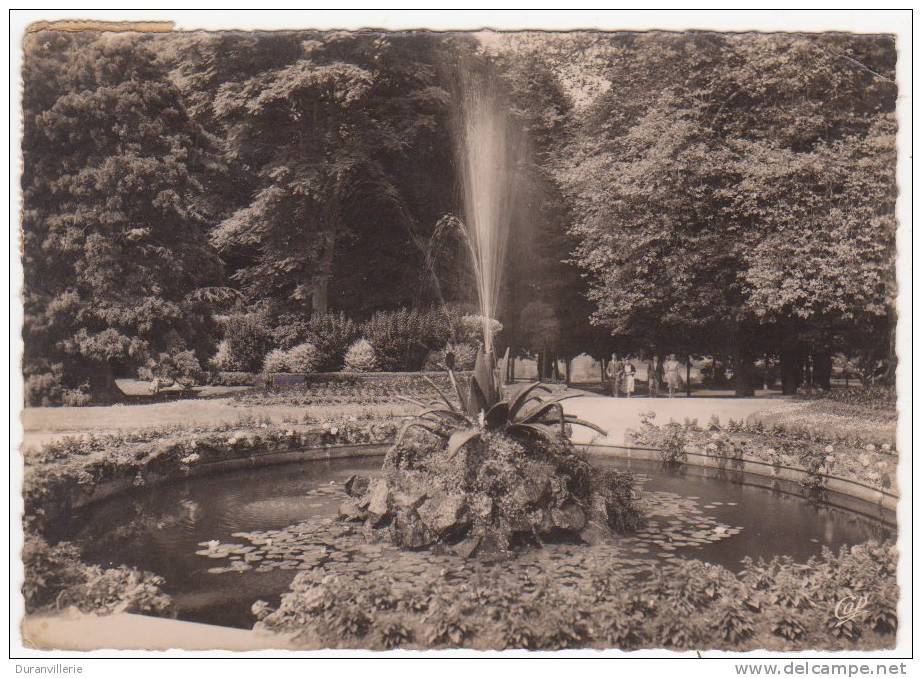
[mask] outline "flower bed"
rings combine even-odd
[[[894,403],[876,401],[874,405],[823,397],[779,402],[777,406],[762,411],[750,418],[750,423],[760,423],[765,427],[782,428],[803,438],[835,445],[846,445],[863,448],[869,443],[877,446],[888,445],[895,450],[897,412]]]
[[[625,558],[623,553],[573,548],[567,556],[517,563],[474,561],[426,555],[431,562],[420,562],[419,554],[404,555],[387,545],[365,545],[359,536],[350,558],[331,558],[298,575],[276,611],[263,601],[254,605],[254,612],[262,618],[256,629],[293,634],[295,644],[306,649],[333,647],[382,649],[467,647],[476,649],[665,648],[677,650],[718,648],[723,650],[872,649],[893,647],[897,622],[896,548],[871,542],[800,564],[784,558],[748,563],[739,576],[721,567],[692,559],[667,566]],[[836,614],[840,601],[850,596],[868,598],[862,613],[844,622]],[[371,566],[374,576],[361,576]]]
[[[683,463],[687,454],[694,453],[723,458],[741,460],[744,456],[769,463],[801,469],[808,474],[804,484],[810,489],[822,489],[825,475],[832,475],[892,492],[896,490],[897,457],[892,446],[888,443],[878,445],[858,439],[845,437],[836,440],[826,435],[778,425],[768,427],[759,422],[746,424],[732,421],[725,425],[714,419],[703,429],[695,422],[655,424],[653,412],[643,415],[640,429],[631,433],[631,440],[635,444],[659,449],[664,463]]]
[[[431,380],[444,390],[450,391],[451,386],[447,376],[443,373],[424,374],[420,373],[393,373],[366,375],[336,373],[330,374],[296,375],[268,375],[273,379],[271,390],[253,391],[236,395],[233,400],[236,405],[244,407],[267,405],[307,406],[312,405],[367,405],[405,402],[405,398],[419,398],[430,399],[434,391],[427,379]],[[298,380],[290,379],[298,376]]]

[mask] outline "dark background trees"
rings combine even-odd
[[[881,36],[793,35],[644,34],[606,38],[613,55],[604,68],[612,87],[583,112],[557,174],[575,208],[579,263],[592,277],[591,298],[597,302],[596,320],[642,345],[665,344],[669,349],[705,353],[724,351],[733,355],[739,395],[752,393],[751,365],[756,355],[773,354],[782,362],[787,392],[797,386],[805,361],[819,367],[820,385],[827,387],[831,352],[860,349],[854,334],[846,341],[844,332],[892,318],[894,297],[895,99],[893,39]]]
[[[815,383],[828,386],[833,354],[842,354],[866,378],[889,379],[895,366],[895,48],[889,36],[672,34],[519,34],[484,42],[468,34],[398,33],[225,32],[158,35],[42,33],[28,35],[25,48],[23,214],[25,372],[37,403],[86,384],[105,393],[112,378],[190,350],[204,367],[223,334],[214,317],[228,312],[265,318],[267,337],[326,322],[310,318],[330,310],[364,322],[377,311],[473,302],[468,263],[457,242],[432,242],[446,214],[463,218],[453,142],[457,70],[471,65],[492,72],[529,144],[516,171],[519,196],[510,218],[511,240],[500,307],[501,343],[517,354],[538,354],[543,371],[584,351],[600,359],[616,351],[718,355],[733,362],[739,394],[751,393],[755,358],[778,362],[789,393],[809,374]]]

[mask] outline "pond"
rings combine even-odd
[[[369,457],[286,465],[231,472],[144,489],[89,507],[75,517],[68,538],[80,545],[87,561],[105,565],[127,564],[162,575],[179,619],[247,628],[255,622],[249,607],[260,598],[275,606],[299,570],[295,561],[274,559],[265,546],[254,552],[254,568],[235,555],[242,570],[219,572],[228,563],[207,557],[206,541],[240,543],[245,533],[278,530],[309,519],[335,516],[343,496],[342,483],[353,473],[373,475],[380,470],[381,457]],[[635,473],[648,523],[639,533],[618,538],[618,548],[630,558],[666,561],[677,558],[695,558],[739,571],[742,559],[787,555],[800,563],[820,553],[823,547],[834,548],[892,536],[888,526],[858,514],[810,502],[803,498],[747,484],[709,478],[692,466],[669,470],[656,462],[593,457],[593,463]],[[554,550],[574,547],[548,545],[540,557],[554,557]],[[408,554],[426,566],[427,554]]]

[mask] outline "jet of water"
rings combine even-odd
[[[486,74],[465,72],[460,82],[460,123],[458,133],[458,143],[463,191],[465,239],[471,254],[481,315],[483,319],[484,349],[492,353],[493,345],[491,322],[497,315],[503,268],[509,236],[511,211],[515,186],[514,175],[522,147],[522,137],[511,118],[508,107],[498,93],[496,80]]]

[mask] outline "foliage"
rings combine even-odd
[[[892,387],[882,386],[877,387],[851,388],[837,388],[814,394],[800,394],[803,399],[819,399],[847,405],[853,405],[863,410],[870,409],[876,412],[882,411],[895,413],[897,398],[896,390]]]
[[[244,36],[237,41],[200,39],[203,51],[236,49],[261,55],[223,80],[212,82],[214,96],[209,110],[204,111],[228,137],[231,153],[252,170],[248,183],[250,200],[227,217],[212,233],[212,244],[222,252],[243,262],[231,275],[251,300],[265,299],[285,310],[324,313],[339,294],[372,296],[371,309],[384,307],[396,288],[404,299],[419,282],[418,269],[405,266],[407,256],[422,258],[414,231],[418,217],[431,217],[414,197],[430,197],[428,187],[413,188],[428,157],[436,168],[448,158],[431,149],[447,142],[445,128],[438,124],[448,102],[434,65],[436,38],[420,34],[357,33],[305,33],[298,37]],[[351,263],[373,255],[377,265],[363,267],[354,282],[348,267],[336,267],[340,257]],[[362,299],[349,298],[349,305],[362,304]]]
[[[205,379],[205,374],[195,354],[189,350],[177,352],[173,354],[161,353],[156,360],[150,360],[145,368],[139,370],[139,377],[144,378],[151,378],[156,377],[168,382],[175,381],[184,386],[191,386],[197,383],[202,383]]]
[[[287,364],[290,371],[297,373],[309,373],[315,371],[320,361],[320,355],[318,350],[313,344],[305,342],[297,345],[288,350],[286,354]]]
[[[259,372],[262,368],[263,359],[269,347],[270,339],[265,316],[258,313],[248,313],[228,316],[224,321],[224,340],[226,344],[227,359],[219,365],[219,369],[227,371],[240,371]]]
[[[74,389],[67,389],[62,393],[61,400],[62,405],[70,407],[80,407],[89,405],[92,401],[92,396],[88,391],[89,387],[86,383],[83,387]]]
[[[402,308],[395,311],[378,311],[362,325],[362,333],[374,348],[380,369],[387,371],[415,371],[421,368],[429,350],[444,343],[449,337],[450,330],[446,317],[437,309],[428,310],[408,309]]]
[[[249,372],[225,371],[217,371],[209,374],[208,379],[209,385],[222,386],[252,386],[256,383],[257,375]]]
[[[825,486],[825,476],[829,474],[888,490],[893,490],[896,476],[897,462],[891,444],[877,445],[858,438],[824,435],[780,425],[765,426],[761,422],[747,423],[730,421],[724,427],[715,418],[704,431],[692,422],[681,425],[672,422],[663,426],[655,425],[650,413],[643,416],[641,428],[632,433],[632,442],[659,449],[665,462],[682,463],[690,452],[734,460],[749,458],[800,469],[806,472],[804,487],[810,492],[821,492]]]
[[[255,390],[233,395],[233,403],[242,407],[271,406],[283,405],[300,407],[313,405],[328,406],[346,405],[405,404],[407,398],[428,397],[431,393],[431,385],[426,379],[431,379],[444,389],[451,389],[451,383],[444,374],[421,375],[416,373],[365,373],[341,372],[321,375],[311,375],[302,382],[284,386],[274,385],[271,392]]]
[[[406,649],[463,647],[481,650],[506,649],[615,648],[628,651],[644,648],[747,650],[850,650],[893,647],[896,616],[896,551],[894,545],[869,542],[799,564],[785,558],[746,563],[740,574],[698,560],[682,560],[666,565],[614,562],[607,556],[573,555],[541,560],[541,567],[497,568],[475,560],[445,560],[416,574],[412,588],[405,585],[407,574],[399,558],[381,558],[373,584],[356,577],[347,560],[333,560],[297,576],[278,607],[257,624],[258,629],[290,634],[301,648],[341,647],[379,649],[398,645]],[[854,619],[848,633],[833,633],[836,605],[845,596],[868,596],[869,606]],[[791,597],[792,583],[799,595]],[[550,584],[566,580],[567,586]]]
[[[689,426],[684,426],[672,421],[660,427],[653,422],[656,416],[654,411],[641,413],[641,429],[635,435],[635,439],[658,450],[662,461],[666,465],[672,466],[684,463],[687,459],[687,433]]]
[[[290,371],[288,356],[288,352],[280,349],[273,349],[266,354],[263,363],[263,370],[267,373],[282,373]]]
[[[361,372],[368,372],[378,370],[378,364],[376,352],[370,342],[365,339],[359,339],[350,346],[345,355],[344,362],[344,369],[348,371]]]
[[[315,369],[319,371],[335,371],[342,367],[345,354],[348,348],[359,336],[360,330],[358,325],[344,313],[316,313],[308,317],[294,314],[284,314],[279,317],[272,333],[274,346],[286,351],[301,343],[307,342],[315,346],[318,353]]]
[[[32,613],[45,609],[63,610],[73,606],[85,613],[106,614],[121,612],[162,615],[167,612],[171,603],[169,596],[162,592],[163,578],[128,567],[105,568],[82,563],[77,547],[67,542],[61,542],[53,546],[37,535],[27,533],[22,553],[24,572],[23,594],[27,613]]]
[[[782,340],[840,342],[844,333],[890,317],[894,297],[895,95],[893,41],[889,36],[865,36],[857,41],[834,35],[713,35],[652,34],[587,40],[605,55],[601,78],[610,85],[579,113],[576,132],[561,147],[555,174],[574,209],[573,235],[580,240],[574,256],[591,280],[590,298],[597,303],[596,321],[642,345],[653,339],[668,350],[742,351],[736,360],[747,366],[755,349],[777,350]],[[828,107],[829,96],[844,103],[833,110]]]
[[[59,363],[52,366],[52,371],[28,375],[25,379],[24,388],[25,403],[29,406],[48,406],[60,402],[63,392],[63,365]]]
[[[29,34],[25,43],[23,118],[23,227],[25,371],[29,374],[47,373],[49,365],[60,365],[62,385],[73,388],[89,380],[93,392],[104,398],[112,392],[112,376],[131,374],[151,355],[189,350],[204,358],[210,348],[212,327],[207,305],[193,293],[220,278],[220,262],[206,240],[207,218],[199,201],[205,169],[213,164],[214,150],[207,135],[187,116],[179,94],[142,40],[111,34],[72,34],[44,31]]]

